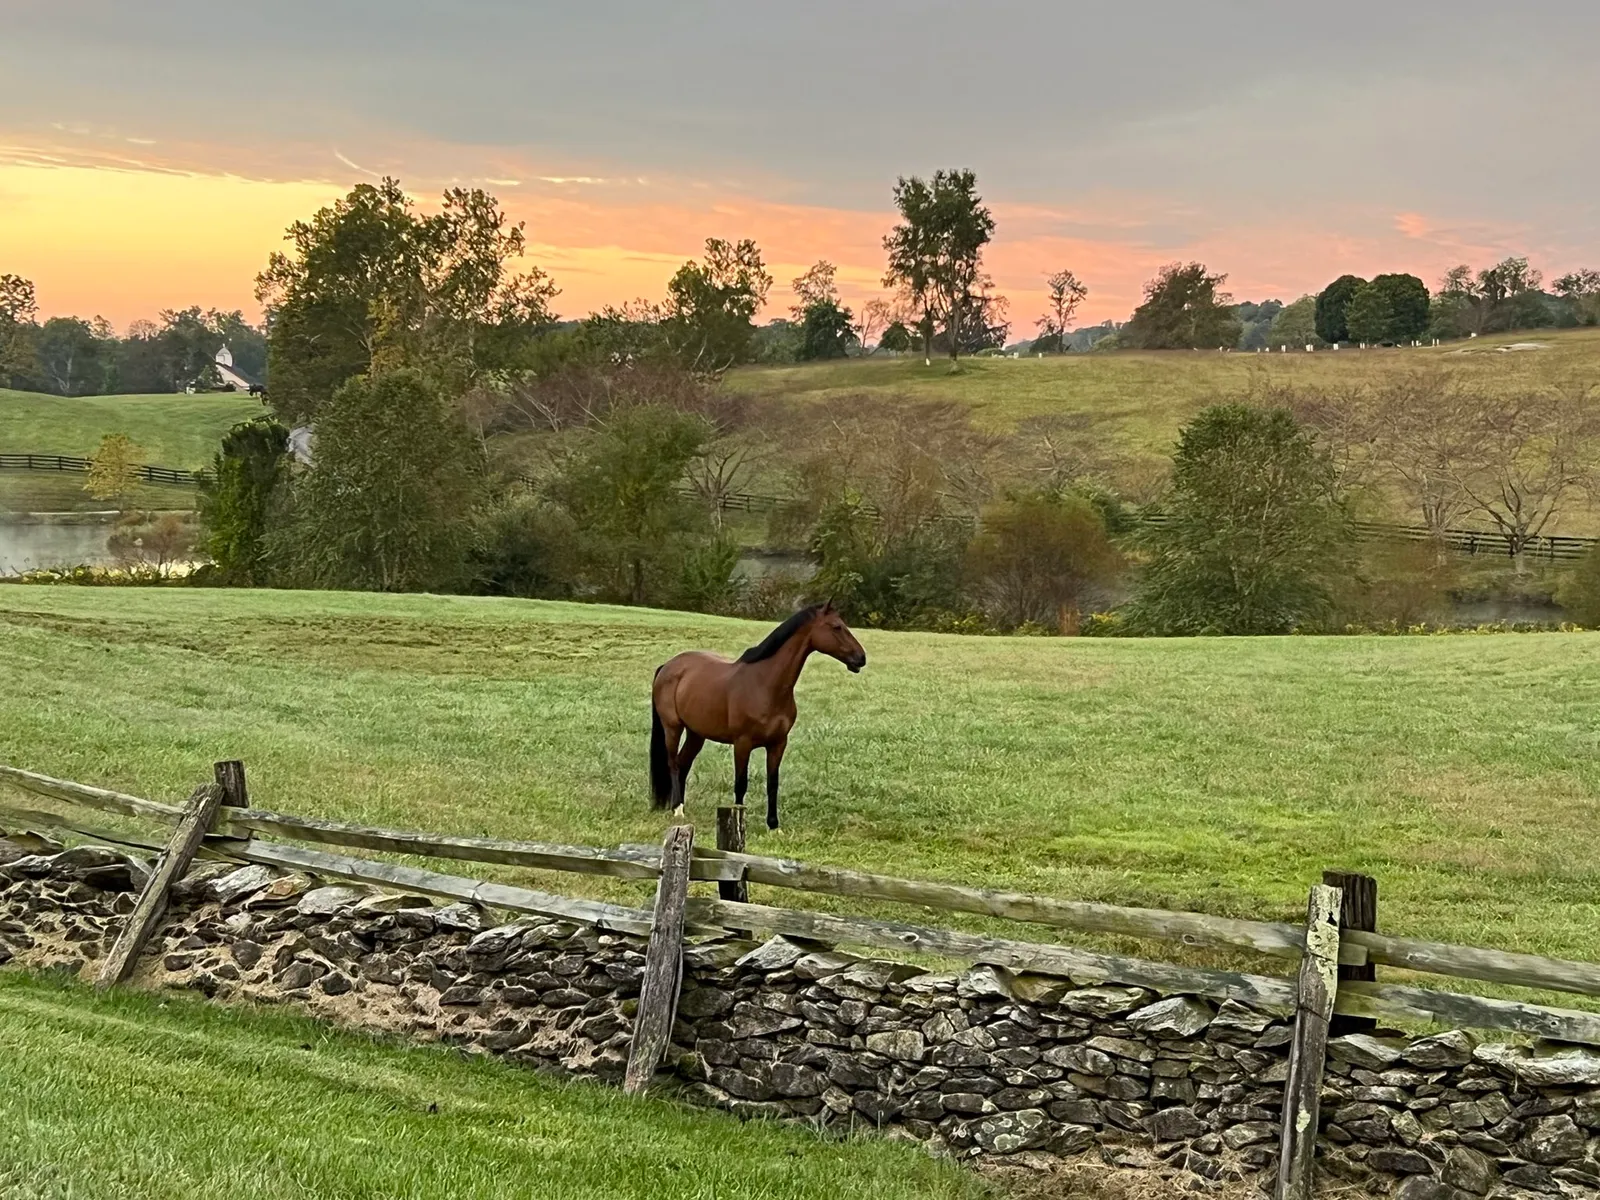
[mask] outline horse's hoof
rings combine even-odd
[[[769,820],[767,823],[768,830],[775,832],[779,830],[780,826],[776,821]]]
[[[685,809],[680,805],[672,810],[671,815],[673,819],[682,819],[685,814]]]

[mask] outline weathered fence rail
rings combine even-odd
[[[85,473],[90,470],[91,460],[85,457],[48,454],[14,453],[0,453],[0,469]],[[141,482],[187,486],[192,486],[210,477],[204,470],[193,471],[152,464],[143,464],[135,468],[137,477]]]
[[[650,939],[625,1082],[632,1092],[646,1088],[670,1042],[686,934],[761,931],[807,941],[922,953],[1070,980],[1078,985],[1113,983],[1235,1001],[1295,1017],[1281,1129],[1277,1196],[1282,1200],[1309,1200],[1324,1058],[1334,1022],[1386,1019],[1506,1030],[1566,1043],[1600,1045],[1600,1014],[1374,980],[1376,966],[1600,997],[1600,965],[1382,935],[1376,931],[1376,886],[1368,877],[1331,873],[1310,891],[1305,925],[1081,902],[807,864],[744,853],[740,815],[719,812],[717,849],[694,845],[692,826],[672,827],[661,846],[594,847],[383,829],[250,808],[243,765],[229,760],[181,807],[0,764],[0,783],[57,805],[174,827],[164,838],[107,828],[70,810],[0,803],[0,821],[43,826],[159,855],[115,945],[101,967],[99,986],[112,986],[130,977],[167,901],[167,892],[195,854],[360,882],[516,912],[555,916]],[[1246,951],[1298,961],[1295,977],[1179,965],[1050,942],[1026,941],[911,923],[748,902],[749,884],[980,915],[1055,928]],[[658,882],[653,911],[316,849],[302,843]],[[719,897],[688,895],[691,882],[717,883]]]

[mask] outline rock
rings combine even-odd
[[[1366,1162],[1372,1169],[1397,1175],[1423,1175],[1432,1173],[1433,1163],[1425,1156],[1414,1150],[1381,1146],[1373,1149]]]
[[[351,991],[354,985],[350,979],[342,973],[335,971],[323,977],[319,982],[318,986],[323,993],[330,996],[336,996],[345,994]]]
[[[1264,1121],[1251,1121],[1232,1125],[1220,1132],[1224,1145],[1231,1150],[1238,1150],[1253,1144],[1274,1140],[1277,1136],[1277,1131],[1271,1123]]]
[[[920,1063],[926,1054],[926,1047],[922,1036],[918,1031],[900,1030],[870,1034],[866,1036],[865,1041],[867,1050],[904,1062]]]
[[[1141,1041],[1102,1035],[1089,1039],[1084,1045],[1091,1049],[1103,1052],[1109,1055],[1141,1063],[1155,1061],[1155,1052],[1153,1048]]]
[[[773,1089],[778,1095],[786,1097],[802,1097],[821,1096],[828,1088],[828,1080],[822,1073],[811,1067],[779,1062],[771,1067],[771,1078]]]
[[[925,969],[908,964],[871,960],[860,960],[835,977],[837,981],[872,991],[883,991],[893,984],[926,973]]]
[[[1423,1129],[1417,1118],[1410,1111],[1400,1111],[1391,1117],[1391,1134],[1406,1146],[1415,1146],[1423,1135]]]
[[[702,987],[684,991],[680,997],[677,1010],[680,1016],[693,1019],[723,1015],[731,1010],[734,1004],[733,996],[722,988]]]
[[[1460,1195],[1453,1187],[1423,1175],[1412,1175],[1401,1181],[1392,1194],[1392,1200],[1457,1200]]]
[[[373,916],[396,913],[403,910],[432,908],[433,902],[431,898],[419,895],[398,893],[379,893],[365,896],[357,905],[355,911],[358,916]]]
[[[1329,1055],[1353,1066],[1376,1070],[1387,1068],[1398,1061],[1406,1045],[1402,1040],[1381,1038],[1366,1034],[1350,1034],[1328,1040],[1328,1051]]]
[[[894,1119],[904,1109],[904,1102],[875,1091],[861,1091],[852,1096],[852,1107],[876,1125],[882,1125]]]
[[[765,1036],[800,1027],[803,1023],[799,1017],[791,1016],[747,1002],[741,1002],[735,1006],[732,1021],[734,1039],[739,1040]]]
[[[485,927],[486,921],[484,911],[475,904],[459,903],[435,909],[431,914],[436,928],[440,930],[452,931],[479,932]]]
[[[1494,1162],[1484,1153],[1462,1146],[1451,1149],[1440,1178],[1445,1183],[1475,1195],[1486,1195],[1499,1180],[1500,1174]]]
[[[311,887],[311,880],[303,874],[296,873],[278,877],[245,901],[243,907],[251,911],[283,908]]]
[[[1541,1192],[1557,1190],[1551,1169],[1542,1165],[1522,1163],[1509,1168],[1502,1174],[1502,1181],[1509,1185]]]
[[[830,951],[805,954],[793,963],[794,975],[803,980],[814,981],[842,972],[858,961],[854,956]]]
[[[212,895],[226,905],[234,902],[271,884],[277,875],[271,868],[261,865],[248,865],[212,881],[210,888]]]
[[[312,967],[307,963],[293,962],[276,979],[278,986],[286,991],[300,990],[310,986],[317,976]]]
[[[1583,1132],[1567,1114],[1541,1117],[1532,1121],[1519,1145],[1521,1156],[1532,1162],[1543,1165],[1560,1165],[1582,1157],[1586,1147],[1586,1139]]]
[[[957,984],[957,994],[964,998],[984,998],[988,997],[1013,998],[1007,974],[1000,969],[987,965],[980,965],[960,974]]]
[[[981,1149],[991,1154],[1008,1154],[1043,1146],[1050,1136],[1049,1120],[1044,1110],[1030,1109],[993,1116],[978,1122],[973,1129],[973,1137]]]
[[[233,960],[239,967],[245,970],[251,970],[256,966],[263,954],[263,947],[255,942],[245,939],[234,941],[230,947],[230,953]]]
[[[1216,1031],[1237,1031],[1242,1033],[1259,1034],[1266,1030],[1273,1022],[1273,1018],[1266,1014],[1260,1013],[1232,999],[1223,1002],[1212,1019],[1211,1026]]]
[[[297,903],[296,910],[300,915],[317,916],[331,916],[341,909],[354,904],[361,899],[363,893],[354,888],[339,886],[328,886],[313,889],[305,893]]]
[[[1083,1153],[1094,1147],[1096,1140],[1094,1128],[1082,1125],[1068,1123],[1057,1125],[1050,1135],[1045,1147],[1049,1153],[1062,1156],[1069,1156]]]
[[[753,948],[753,944],[749,940],[717,938],[685,947],[683,958],[686,970],[719,970],[733,965]]]
[[[736,965],[742,968],[770,973],[790,968],[806,955],[806,951],[780,935],[773,937],[757,948],[739,958]]]
[[[985,1096],[969,1092],[950,1092],[942,1095],[942,1104],[948,1111],[969,1115],[983,1115],[998,1112],[998,1106]]]
[[[1544,1054],[1532,1054],[1526,1048],[1500,1044],[1479,1045],[1472,1055],[1475,1061],[1488,1064],[1510,1072],[1522,1081],[1535,1086],[1600,1086],[1600,1057],[1588,1050],[1566,1049]]]
[[[1150,993],[1142,989],[1113,987],[1094,987],[1067,992],[1060,1000],[1061,1007],[1074,1014],[1105,1019],[1128,1012],[1143,1005],[1150,998]]]
[[[439,997],[439,1005],[444,1006],[476,1006],[484,1001],[486,994],[485,989],[463,984],[456,984],[445,990]]]
[[[1091,1047],[1079,1045],[1056,1046],[1044,1052],[1041,1058],[1047,1063],[1065,1068],[1083,1075],[1108,1077],[1114,1074],[1115,1064],[1109,1055]]]
[[[1175,1107],[1158,1111],[1145,1120],[1145,1127],[1158,1142],[1166,1142],[1186,1140],[1200,1136],[1207,1132],[1207,1124],[1190,1107]]]
[[[1435,1070],[1457,1067],[1472,1061],[1476,1041],[1467,1033],[1455,1030],[1413,1041],[1401,1054],[1401,1058],[1410,1065],[1425,1070]]]
[[[1135,1030],[1153,1037],[1183,1040],[1195,1037],[1210,1025],[1215,1014],[1209,1004],[1191,997],[1172,997],[1140,1009],[1125,1017],[1125,1023]]]
[[[1047,976],[1028,974],[1013,976],[1011,982],[1012,992],[1016,999],[1035,1005],[1044,1006],[1057,1004],[1072,988],[1069,981]]]

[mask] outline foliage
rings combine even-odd
[[[1428,289],[1421,279],[1411,274],[1379,274],[1366,286],[1385,298],[1392,317],[1381,339],[1403,344],[1422,337],[1428,329],[1430,317],[1430,299]]]
[[[1541,290],[1542,274],[1529,266],[1527,258],[1513,256],[1474,274],[1469,266],[1462,264],[1448,271],[1441,282],[1432,310],[1434,333],[1444,337],[1459,337],[1520,328],[1531,328],[1555,323]]]
[[[817,262],[805,272],[791,281],[791,290],[797,301],[789,310],[796,324],[803,323],[806,311],[815,305],[830,302],[837,304],[840,299],[836,281],[837,269],[832,263],[824,259]]]
[[[1569,573],[1558,589],[1555,596],[1568,617],[1577,624],[1590,628],[1600,628],[1600,546],[1590,550]]]
[[[1326,615],[1330,604],[1329,582],[1336,570],[1344,534],[1343,509],[1333,493],[1333,471],[1328,457],[1286,410],[1227,405],[1209,408],[1182,429],[1174,458],[1173,485],[1165,522],[1153,528],[1148,542],[1151,558],[1127,615],[1130,628],[1161,635],[1286,633]]]
[[[816,599],[830,598],[852,623],[881,628],[913,628],[925,626],[938,614],[958,609],[962,604],[962,557],[966,536],[963,528],[949,522],[929,522],[898,530],[887,526],[855,490],[845,489],[824,507],[812,531],[809,549],[819,564],[808,588]]]
[[[168,578],[187,565],[193,554],[197,543],[196,530],[182,513],[150,514],[131,511],[123,514],[107,541],[107,548],[122,570],[134,573],[153,572],[157,578]]]
[[[1387,292],[1371,283],[1365,283],[1356,290],[1345,309],[1344,320],[1349,340],[1363,344],[1378,343],[1388,338],[1390,329],[1395,325],[1396,315]]]
[[[385,372],[404,367],[420,368],[446,395],[460,395],[484,374],[518,365],[533,337],[551,321],[549,306],[557,291],[539,268],[513,275],[507,264],[524,252],[526,238],[521,224],[510,224],[493,197],[481,190],[454,188],[445,193],[439,213],[422,216],[394,178],[359,185],[346,197],[289,227],[290,253],[275,252],[257,280],[257,293],[268,313],[271,402],[277,415],[288,424],[311,422],[345,380],[370,371]]]
[[[636,604],[667,601],[677,581],[683,557],[692,544],[708,535],[709,522],[703,509],[681,491],[686,467],[703,453],[712,431],[705,418],[651,404],[615,410],[576,450],[549,487],[551,498],[569,514],[578,533],[577,553],[580,577],[587,590],[598,598]]]
[[[979,533],[966,551],[969,578],[984,612],[1001,628],[1014,628],[1030,623],[1068,633],[1076,632],[1081,604],[1088,590],[1113,581],[1123,562],[1109,538],[1104,520],[1094,504],[1080,496],[1049,491],[1015,496],[986,510]]]
[[[205,547],[223,580],[242,586],[259,586],[267,581],[266,540],[273,520],[280,516],[289,475],[288,429],[264,415],[235,425],[225,436],[214,461],[211,477],[201,487],[200,512],[205,531]]]
[[[1061,269],[1047,278],[1049,312],[1036,323],[1042,336],[1033,343],[1032,350],[1037,353],[1064,352],[1063,342],[1074,314],[1088,294],[1088,288],[1071,270]],[[1054,338],[1047,347],[1040,344]]]
[[[844,358],[857,342],[853,314],[849,308],[840,306],[835,299],[822,299],[810,303],[804,310],[795,357],[802,361],[809,361]]]
[[[579,536],[576,524],[566,510],[537,496],[516,495],[486,509],[480,517],[470,562],[470,587],[474,592],[494,596],[557,598],[570,595],[577,572],[576,550]]]
[[[1333,628],[1409,628],[1448,620],[1451,594],[1459,576],[1453,559],[1437,542],[1412,543],[1378,544],[1366,547],[1351,572],[1335,582]]]
[[[801,329],[786,318],[775,318],[755,330],[749,354],[749,362],[763,365],[788,364],[799,361],[801,348]]]
[[[1212,349],[1237,345],[1243,325],[1230,309],[1231,298],[1217,289],[1226,281],[1226,274],[1212,274],[1199,262],[1167,264],[1144,288],[1145,300],[1135,311],[1131,320],[1119,332],[1122,345],[1138,349]]]
[[[1588,268],[1572,272],[1556,280],[1553,285],[1557,293],[1571,305],[1577,322],[1586,325],[1600,324],[1600,271]]]
[[[1366,281],[1355,275],[1345,274],[1333,281],[1318,294],[1315,301],[1315,332],[1325,343],[1334,344],[1348,342],[1351,337],[1347,321],[1347,310],[1356,293],[1364,286]]]
[[[749,359],[755,328],[752,319],[764,304],[772,282],[756,243],[747,239],[735,243],[713,237],[706,241],[704,261],[684,263],[668,283],[668,299],[661,327],[672,352],[679,361],[695,371],[718,372]]]
[[[294,480],[288,522],[268,537],[269,558],[288,583],[305,586],[382,591],[444,590],[459,584],[465,574],[481,480],[480,454],[468,432],[429,378],[410,368],[347,379],[322,408],[318,418],[315,466]]]
[[[993,235],[995,222],[977,194],[975,173],[970,170],[937,170],[929,182],[915,176],[898,180],[893,195],[902,220],[883,240],[889,261],[883,285],[905,288],[923,313],[925,353],[930,351],[935,325],[947,332],[947,351],[952,360],[957,358],[966,335],[973,296],[987,285],[981,269],[982,251]]]
[[[689,543],[683,552],[676,595],[672,598],[676,606],[698,612],[727,614],[738,610],[745,593],[744,580],[735,572],[743,550],[737,542],[724,534]]]
[[[124,507],[127,497],[137,483],[144,453],[125,433],[105,434],[96,453],[90,456],[88,476],[83,489],[95,499],[115,502],[119,508]]]
[[[1266,336],[1266,347],[1271,351],[1285,346],[1299,351],[1309,344],[1314,346],[1325,344],[1317,333],[1315,319],[1316,297],[1307,295],[1282,308],[1274,317]]]
[[[914,341],[911,331],[899,320],[890,323],[885,329],[878,342],[879,347],[884,350],[897,353],[904,353],[912,348]]]
[[[1237,349],[1253,351],[1267,346],[1267,336],[1273,322],[1284,307],[1283,302],[1273,299],[1258,303],[1244,302],[1234,305],[1233,314],[1241,321],[1242,329],[1237,345]]]

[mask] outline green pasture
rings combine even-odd
[[[909,1146],[876,1139],[830,1141],[798,1129],[693,1110],[667,1100],[631,1100],[611,1088],[559,1081],[505,1064],[438,1048],[406,1048],[286,1015],[134,993],[98,996],[77,985],[0,971],[0,1195],[25,1200],[90,1196],[98,1200],[179,1200],[227,1195],[231,1200],[379,1200],[540,1196],[546,1200],[829,1200],[842,1195],[869,1195],[887,1200],[977,1197],[988,1193],[978,1180]]]
[[[1600,725],[1600,635],[1578,634],[1179,640],[990,639],[865,631],[870,664],[860,677],[827,660],[813,662],[798,689],[800,720],[784,767],[783,830],[751,820],[753,852],[1060,896],[1294,920],[1323,868],[1359,869],[1379,878],[1384,931],[1600,961]],[[246,760],[257,806],[389,826],[595,844],[657,841],[666,819],[647,805],[648,686],[654,666],[683,647],[741,651],[764,627],[691,614],[474,598],[245,591],[84,589],[0,587],[0,762],[163,799],[181,800],[221,757]],[[711,747],[694,770],[688,812],[707,837],[732,785],[728,751]],[[642,887],[582,877],[520,875],[539,884],[641,900]],[[824,898],[756,889],[765,901],[825,905]]]
[[[142,461],[182,469],[209,467],[223,434],[234,424],[264,411],[259,399],[236,393],[176,394],[64,397],[0,389],[0,452],[88,456],[96,450],[105,434],[125,433],[144,451]]]

